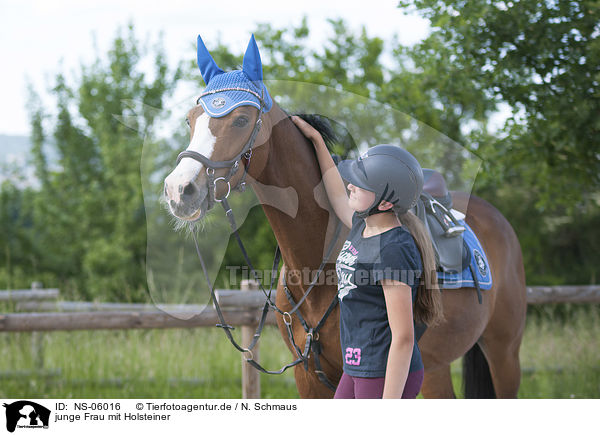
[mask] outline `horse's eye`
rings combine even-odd
[[[186,118],[185,120],[187,125],[188,125],[188,127],[192,126],[190,125],[190,121],[189,118]]]
[[[234,120],[233,125],[233,126],[238,127],[244,127],[248,124],[249,120],[246,116],[240,116]]]

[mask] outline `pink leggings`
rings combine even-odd
[[[335,399],[373,399],[382,398],[383,394],[385,377],[373,378],[355,377],[343,373],[334,396]],[[409,373],[401,399],[414,399],[418,394],[422,385],[425,370],[421,370]]]

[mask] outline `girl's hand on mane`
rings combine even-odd
[[[321,134],[313,127],[301,118],[295,115],[290,117],[291,121],[297,126],[307,139],[309,139],[315,146],[323,144],[324,146],[324,140]]]

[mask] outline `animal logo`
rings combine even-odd
[[[31,428],[47,428],[49,425],[49,420],[51,411],[43,406],[31,401],[23,400],[3,405],[6,409],[6,427],[9,432],[14,432],[17,426]]]

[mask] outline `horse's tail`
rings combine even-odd
[[[471,349],[463,356],[463,389],[465,398],[496,398],[489,367],[486,358],[478,344],[476,342]]]

